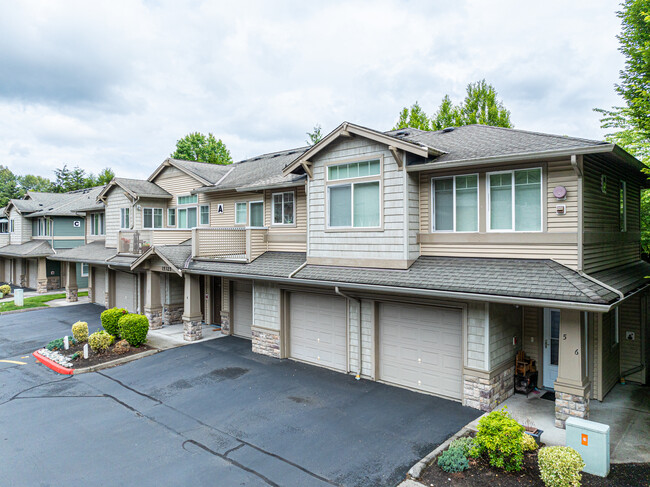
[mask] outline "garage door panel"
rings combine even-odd
[[[125,308],[130,312],[136,312],[136,297],[137,281],[134,274],[122,272],[115,272],[116,303],[117,307]]]
[[[462,362],[461,358],[462,340],[462,313],[460,309],[387,303],[379,303],[379,340],[380,344],[379,375],[381,380],[416,389],[460,399],[462,385]]]
[[[345,370],[347,349],[346,342],[346,321],[347,321],[345,300],[337,296],[331,296],[312,293],[297,293],[290,294],[290,356],[296,359],[340,370]]]
[[[249,281],[234,281],[234,287],[233,300],[234,314],[233,333],[238,336],[246,338],[251,338],[252,334],[252,283]]]
[[[106,269],[99,267],[93,267],[94,297],[95,298],[94,302],[103,306],[104,305],[105,291],[105,275]]]

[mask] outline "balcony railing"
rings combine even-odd
[[[140,254],[146,251],[153,245],[171,245],[178,244],[191,238],[192,234],[192,229],[144,229],[142,230],[120,230],[118,233],[118,252],[129,254]]]
[[[251,262],[267,250],[267,228],[232,227],[220,228],[212,227],[208,228],[194,228],[192,232],[192,258],[244,262]]]

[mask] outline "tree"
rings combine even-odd
[[[102,186],[107,184],[114,179],[115,175],[111,168],[105,168],[97,175],[99,176],[95,177],[91,174],[89,178],[93,182],[92,186]]]
[[[0,207],[5,207],[10,199],[16,199],[21,198],[24,194],[23,190],[20,188],[18,179],[8,167],[0,165]]]
[[[86,175],[84,170],[76,166],[72,169],[68,169],[67,165],[65,165],[61,168],[55,169],[56,181],[53,183],[52,192],[62,193],[81,189],[91,187],[94,185],[94,178],[88,178]]]
[[[313,132],[307,132],[306,135],[308,136],[309,140],[310,141],[306,141],[308,145],[314,145],[318,143],[323,138],[322,131],[320,124],[316,124],[313,129]]]
[[[28,174],[24,176],[18,176],[17,178],[21,188],[25,192],[29,191],[42,192],[48,192],[52,190],[52,182],[47,178],[40,176]]]
[[[417,102],[409,109],[405,107],[401,110],[398,121],[394,129],[410,127],[426,130],[440,130],[447,127],[474,124],[479,124],[512,128],[513,124],[510,119],[510,113],[504,106],[502,101],[498,100],[495,88],[483,79],[467,85],[465,99],[459,105],[455,106],[448,95],[444,96],[437,112],[430,119]]]
[[[230,164],[233,162],[229,151],[221,139],[217,140],[211,132],[207,137],[203,133],[195,132],[187,135],[176,142],[176,151],[170,155],[172,158],[192,161],[204,162],[214,164]]]

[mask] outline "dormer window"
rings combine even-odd
[[[360,228],[381,228],[381,159],[358,161],[327,166],[327,192],[328,228],[333,229]]]

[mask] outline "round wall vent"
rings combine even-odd
[[[563,200],[566,198],[567,192],[566,188],[563,186],[556,186],[553,191],[554,196],[559,200]]]

